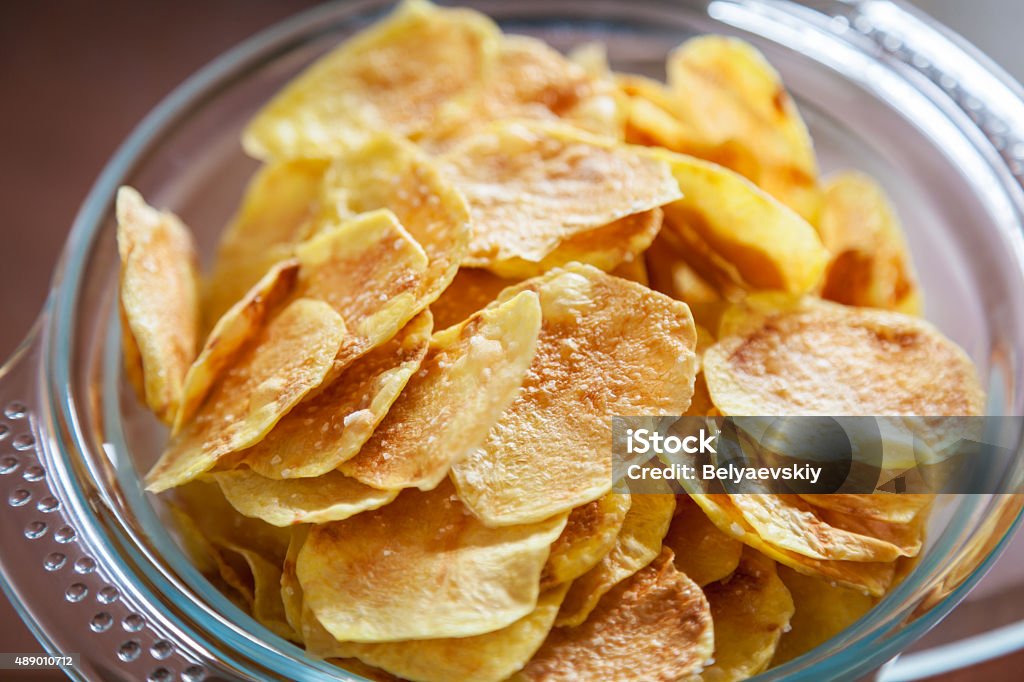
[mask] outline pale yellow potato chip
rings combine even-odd
[[[769,665],[783,635],[787,631],[794,612],[794,601],[777,572],[775,562],[750,548],[745,548],[738,568],[728,580],[706,586],[703,591],[710,605],[715,639],[714,663],[698,674],[687,678],[687,682],[736,682],[747,679],[766,669]]]
[[[934,495],[905,493],[897,494],[886,494],[879,491],[872,494],[800,494],[802,499],[814,506],[864,518],[899,524],[909,523],[934,500]]]
[[[566,515],[559,515],[538,523],[495,529],[485,527],[460,502],[449,482],[429,492],[405,490],[394,502],[378,510],[362,513],[343,521],[313,526],[297,558],[297,574],[307,605],[330,634],[340,641],[372,642],[469,636],[504,628],[531,612],[537,604],[540,575],[552,544],[566,524]]]
[[[121,343],[123,358],[123,366],[126,378],[140,400],[145,401],[146,392],[144,371],[141,351],[131,331],[129,321],[123,303],[119,296],[118,306],[119,320],[121,332]],[[180,412],[180,408],[176,413]]]
[[[617,586],[605,596],[586,622],[576,628],[555,628],[537,653],[515,679],[520,682],[576,682],[580,680],[599,680],[605,682],[674,682],[684,676],[701,670],[711,658],[714,644],[712,618],[708,603],[698,585],[674,568],[671,550],[664,549],[653,562]]]
[[[822,241],[832,254],[821,292],[822,297],[849,305],[883,308],[911,314],[921,314],[922,302],[910,253],[898,218],[883,188],[869,176],[856,172],[846,172],[830,177],[826,183],[820,226]]]
[[[794,293],[808,293],[819,284],[828,262],[828,253],[822,244],[814,227],[798,215],[738,174],[721,166],[689,156],[662,151],[651,151],[652,155],[670,162],[683,198],[664,207],[666,227],[678,233],[686,229],[692,230],[715,253],[732,265],[747,284],[757,289],[777,289]]]
[[[821,193],[817,183],[817,164],[810,135],[796,107],[782,83],[779,75],[759,51],[746,42],[733,38],[709,35],[691,39],[674,50],[667,60],[668,86],[685,112],[687,125],[699,133],[698,144],[720,146],[732,143],[744,150],[755,162],[756,173],[749,173],[750,179],[812,223],[816,222],[821,204]]]
[[[126,342],[126,370],[134,387],[144,389],[139,395],[162,422],[173,423],[181,399],[186,372],[195,356],[199,332],[196,258],[191,234],[175,215],[149,207],[136,190],[125,186],[118,189],[116,207],[118,227],[117,239],[121,265],[119,293],[124,337],[131,340]]]
[[[216,384],[193,420],[173,438],[167,449],[146,477],[147,490],[158,492],[185,483],[213,467],[221,457],[250,446],[266,435],[276,422],[307,394],[322,383],[340,349],[350,339],[342,318],[326,303],[309,299],[298,299],[290,304],[268,323],[246,346]]]
[[[403,680],[380,669],[366,664],[354,658],[328,658],[329,663],[371,682],[403,682]]]
[[[231,468],[243,464],[260,476],[277,479],[324,476],[358,453],[419,367],[428,350],[433,325],[430,313],[424,310],[391,339],[357,359],[327,386],[306,399],[285,415],[265,437],[253,446],[230,457]]]
[[[689,406],[696,369],[694,326],[686,306],[634,283],[601,272],[587,265],[572,265],[504,292],[503,300],[525,289],[539,293],[543,320],[535,357],[519,396],[499,420],[482,446],[451,471],[465,504],[488,525],[525,523],[570,510],[609,492],[612,484],[611,417],[617,415],[654,414],[680,414]]]
[[[758,535],[731,501],[729,495],[717,494],[692,494],[691,498],[699,505],[720,530],[785,566],[806,575],[820,577],[874,596],[881,596],[892,585],[896,564],[888,562],[823,561],[811,558],[766,542]]]
[[[862,617],[877,603],[877,599],[862,592],[837,585],[826,579],[808,576],[783,566],[778,566],[778,575],[790,593],[795,606],[795,611],[790,622],[790,629],[782,635],[770,665],[777,666],[801,655],[830,639]]]
[[[602,137],[593,136],[564,124],[540,121],[519,120],[498,122],[464,139],[442,158],[442,165],[467,199],[473,220],[473,235],[465,265],[500,270],[502,262],[514,258],[537,264],[573,235],[603,226],[630,215],[655,208],[679,198],[681,193],[666,162],[639,150]]]
[[[918,556],[922,547],[927,523],[930,513],[930,508],[926,507],[908,522],[893,522],[874,519],[854,514],[849,514],[829,509],[815,508],[815,510],[825,522],[834,527],[851,533],[874,538],[897,547],[902,558]]]
[[[280,637],[298,642],[298,635],[289,624],[286,615],[280,587],[282,573],[280,564],[266,559],[259,553],[236,543],[231,542],[224,544],[223,549],[237,553],[245,560],[253,580],[253,596],[250,612],[254,619]]]
[[[385,208],[391,210],[415,241],[422,246],[428,259],[428,266],[420,284],[418,299],[423,305],[432,302],[449,286],[468,250],[471,231],[469,208],[461,194],[440,172],[435,162],[411,144],[392,137],[382,136],[363,147],[335,159],[326,180],[327,193],[343,201],[349,211],[359,213]]]
[[[541,275],[549,270],[575,262],[588,264],[605,271],[612,271],[620,265],[640,260],[640,256],[652,243],[662,226],[662,211],[656,208],[625,217],[603,226],[574,234],[563,241],[550,253],[538,262],[514,257],[495,262],[489,267],[492,271],[504,277],[521,279]]]
[[[623,493],[609,493],[603,497],[578,507],[570,512],[566,527],[553,545],[541,579],[542,588],[570,582],[592,569],[614,548],[630,506],[630,495]]]
[[[267,273],[217,321],[185,376],[181,403],[175,419],[174,432],[178,432],[193,417],[214,384],[248,341],[252,339],[270,316],[278,311],[295,287],[299,266],[297,261],[290,259],[271,266]]]
[[[650,286],[650,282],[648,272],[643,254],[627,259],[609,271],[610,274],[646,286]]]
[[[730,495],[731,501],[747,522],[764,541],[776,546],[814,559],[825,560],[882,562],[894,561],[898,556],[913,556],[918,551],[869,535],[848,531],[829,523],[823,517],[827,510],[818,511],[797,495],[789,494],[752,493]]]
[[[770,316],[762,326],[746,335],[724,338],[704,353],[704,370],[713,402],[726,415],[978,415],[984,410],[984,397],[973,365],[965,353],[927,322],[894,312],[839,306],[817,306],[812,309]]]
[[[373,643],[341,642],[335,648],[339,653],[357,658],[362,661],[414,682],[502,682],[525,665],[541,645],[550,631],[567,585],[562,585],[540,593],[535,609],[510,625],[495,631],[468,637]]]
[[[306,237],[313,218],[319,208],[322,181],[327,165],[325,161],[297,159],[292,161],[273,162],[261,167],[250,181],[241,205],[222,235],[211,273],[205,283],[203,293],[203,315],[207,330],[256,284],[275,263],[292,257],[296,244]]]
[[[657,494],[643,493],[632,495],[630,506],[625,516],[620,530],[611,549],[596,566],[573,582],[563,602],[556,621],[557,626],[577,626],[586,621],[604,595],[658,557],[662,549],[662,541],[668,530],[675,508],[675,496],[671,494]]]
[[[332,379],[356,358],[389,339],[427,304],[418,295],[428,263],[424,250],[404,229],[391,211],[383,209],[363,214],[321,233],[297,247],[296,256],[301,264],[295,295],[324,301],[342,316],[352,337],[339,354],[331,375]]]
[[[280,583],[281,595],[286,621],[297,635],[299,641],[305,643],[305,629],[303,623],[303,592],[296,573],[296,564],[299,552],[304,544],[311,526],[306,524],[302,524],[291,527],[289,541],[283,562]]]
[[[416,488],[431,490],[446,477],[451,467],[480,445],[499,416],[517,396],[536,350],[541,313],[536,293],[523,292],[501,304],[489,307],[460,324],[435,334],[417,373],[413,376],[386,416],[357,455],[341,464],[343,473],[368,485],[384,489]]]
[[[516,281],[500,277],[486,270],[474,268],[460,268],[450,285],[430,307],[435,321],[435,329],[444,329],[463,321],[495,300],[504,289],[516,283]]]
[[[328,158],[359,147],[381,131],[412,138],[425,134],[446,117],[458,114],[477,99],[486,75],[494,68],[501,31],[488,18],[472,10],[439,8],[424,0],[405,0],[390,17],[353,37],[314,64],[292,82],[256,115],[243,134],[243,146],[255,158]]]
[[[318,477],[287,480],[269,479],[245,469],[212,474],[223,493],[234,508],[246,516],[260,519],[272,525],[282,527],[303,523],[324,523],[343,520],[362,512],[382,507],[396,498],[399,491],[381,490],[364,485],[335,470]]]
[[[714,582],[727,579],[736,569],[740,562],[743,546],[740,541],[720,531],[699,506],[686,496],[678,496],[675,515],[663,540],[663,545],[673,550],[675,566],[692,580],[702,587]]]
[[[720,339],[735,336],[745,336],[756,331],[763,326],[771,317],[785,313],[801,312],[817,308],[833,306],[833,304],[809,295],[795,295],[777,291],[761,291],[752,293],[739,300],[731,302],[722,312],[718,323],[716,336]]]

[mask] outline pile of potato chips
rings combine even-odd
[[[481,13],[410,0],[303,72],[256,115],[243,136],[245,150],[262,162],[221,242],[212,271],[200,284],[190,233],[174,215],[153,209],[130,187],[116,197],[126,375],[173,435],[145,482],[154,493],[172,489],[175,526],[198,566],[269,630],[370,679],[426,682],[524,680],[740,680],[800,655],[858,619],[910,569],[921,547],[931,499],[922,495],[629,495],[610,492],[612,415],[981,414],[984,398],[968,356],[917,315],[921,300],[900,225],[880,186],[855,172],[820,179],[809,134],[777,74],[753,47],[734,39],[707,35],[686,42],[668,56],[668,84],[611,71],[599,45],[586,45],[567,58],[536,39],[504,34]]]

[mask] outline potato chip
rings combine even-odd
[[[363,663],[357,659],[351,658],[329,658],[327,662],[371,682],[403,682],[403,680],[380,669]]]
[[[318,477],[287,480],[270,479],[244,469],[215,473],[214,477],[227,499],[235,509],[246,516],[260,519],[275,526],[283,527],[301,523],[324,523],[346,519],[358,513],[379,508],[397,498],[398,491],[381,490],[364,485],[335,470]]]
[[[775,562],[749,548],[745,548],[737,571],[728,580],[706,586],[703,591],[710,605],[715,639],[714,663],[688,680],[708,682],[735,682],[749,678],[764,670],[770,663],[783,633],[787,631],[794,612],[794,601],[777,573]]]
[[[719,494],[692,494],[691,498],[699,505],[720,530],[780,563],[806,575],[824,578],[874,596],[881,596],[892,583],[895,569],[892,562],[821,561],[765,542],[753,529],[739,510],[730,500],[730,496]]]
[[[876,492],[872,494],[842,494],[838,493],[825,495],[813,494],[800,494],[802,499],[814,506],[864,518],[898,524],[910,523],[925,508],[934,500],[934,495],[905,493],[897,494],[887,494]]]
[[[488,525],[522,524],[567,511],[608,493],[612,485],[611,416],[638,414],[681,414],[689,403],[696,369],[694,325],[686,306],[642,287],[584,265],[572,265],[504,292],[503,300],[525,289],[539,293],[543,320],[535,358],[518,397],[492,429],[485,444],[451,470],[464,503]]]
[[[203,315],[207,329],[257,283],[275,263],[292,257],[296,244],[306,237],[319,204],[323,177],[327,164],[319,160],[298,159],[290,161],[273,162],[259,169],[247,187],[241,206],[222,235],[211,274],[204,284]]]
[[[711,583],[728,578],[736,569],[739,564],[743,546],[741,542],[720,531],[711,521],[700,507],[685,495],[677,496],[675,515],[663,540],[663,545],[673,550],[676,568],[702,587]]]
[[[666,162],[606,138],[592,136],[562,124],[524,120],[499,122],[465,139],[443,157],[442,164],[467,199],[473,219],[473,235],[465,265],[501,270],[503,262],[515,258],[537,264],[573,235],[607,225],[619,219],[663,205],[680,197],[679,189]]]
[[[821,294],[824,298],[850,305],[882,308],[920,315],[922,301],[910,255],[899,220],[883,189],[871,177],[855,172],[845,172],[831,177],[826,184],[820,229],[823,242],[833,255],[827,270]]]
[[[429,491],[446,477],[450,468],[482,443],[491,427],[517,395],[535,353],[541,313],[536,294],[524,292],[499,305],[487,308],[461,324],[435,334],[419,371],[409,382],[384,419],[358,454],[340,466],[344,473],[368,485],[385,489],[415,487]]]
[[[398,332],[395,337],[356,360],[326,387],[306,399],[285,415],[265,437],[253,446],[230,457],[232,468],[242,463],[261,476],[276,479],[324,476],[354,456],[369,438],[414,373],[418,370],[430,343],[432,320],[430,312],[424,311]]]
[[[714,635],[710,608],[700,588],[674,567],[671,550],[664,549],[653,562],[617,586],[605,596],[586,622],[576,628],[555,628],[537,653],[514,680],[540,682],[599,680],[606,682],[673,682],[681,677],[701,670],[712,656]]]
[[[568,586],[564,585],[541,592],[535,609],[510,625],[495,631],[469,637],[402,641],[398,642],[364,643],[346,642],[337,644],[337,651],[354,657],[406,679],[418,682],[501,682],[523,667],[541,645],[550,631],[560,603]]]
[[[118,305],[119,320],[121,332],[121,343],[123,358],[123,366],[126,378],[140,400],[145,401],[145,379],[141,352],[130,329],[130,324],[124,306],[123,301],[119,300]]]
[[[195,355],[198,338],[198,310],[196,260],[191,234],[176,216],[167,212],[160,212],[147,205],[137,190],[124,186],[117,193],[117,239],[121,263],[120,284],[120,304],[122,312],[123,335],[132,339],[124,344],[127,352],[126,371],[137,389],[141,370],[143,392],[139,395],[162,422],[172,423],[180,403],[186,372]]]
[[[965,353],[942,335],[929,323],[902,314],[869,309],[829,306],[771,316],[760,328],[742,337],[724,338],[704,353],[704,370],[713,403],[727,415],[974,415],[983,413],[984,398],[972,363]]]
[[[667,59],[668,84],[687,113],[686,123],[700,133],[699,142],[708,145],[736,144],[752,157],[756,164],[756,172],[749,175],[750,179],[812,223],[816,222],[821,202],[821,194],[817,182],[817,164],[808,130],[776,71],[755,48],[741,40],[720,36],[700,36],[683,43]]]
[[[775,289],[796,293],[810,292],[821,281],[829,256],[812,225],[741,176],[721,166],[692,157],[655,150],[652,155],[670,162],[683,198],[665,207],[665,226],[678,233],[688,228],[703,240],[713,252],[734,266],[744,281],[754,288]]]
[[[405,231],[391,211],[382,209],[363,214],[326,231],[303,243],[295,250],[301,268],[295,295],[325,301],[341,315],[352,337],[342,350],[332,370],[332,379],[354,359],[389,339],[426,305],[418,294],[428,262],[422,247]]]
[[[800,312],[818,308],[826,308],[835,304],[810,296],[789,294],[777,291],[761,291],[752,293],[739,300],[731,302],[721,313],[717,329],[717,337],[745,336],[757,331],[771,318],[778,314]]]
[[[468,250],[471,230],[469,209],[464,199],[451,182],[445,179],[434,162],[411,144],[383,135],[356,151],[344,155],[334,161],[326,180],[328,194],[337,194],[349,211],[360,213],[385,208],[391,210],[415,241],[422,246],[428,259],[428,266],[421,281],[418,298],[421,304],[432,303],[450,283]]]
[[[500,277],[486,270],[474,268],[460,268],[450,285],[430,307],[435,321],[435,328],[444,329],[463,321],[495,300],[504,289],[516,283],[516,281]]]
[[[500,275],[510,278],[523,278],[540,275],[552,269],[576,262],[591,265],[605,271],[611,271],[622,264],[639,260],[641,253],[648,248],[662,227],[662,211],[656,208],[625,217],[603,226],[574,234],[566,239],[538,263],[515,257],[493,263],[489,268]]]
[[[247,342],[251,340],[271,315],[277,312],[296,285],[299,263],[293,259],[283,261],[271,267],[267,273],[217,321],[207,338],[198,356],[189,368],[184,380],[183,391],[180,407],[175,417],[174,430],[175,434],[193,417],[213,385]]]
[[[802,500],[798,495],[782,494],[755,493],[730,495],[731,501],[747,522],[764,541],[779,547],[814,559],[827,560],[882,562],[894,561],[898,556],[916,554],[900,546],[872,536],[848,531],[830,524],[813,507]]]
[[[646,286],[650,285],[646,264],[642,254],[633,257],[624,259],[619,265],[609,270],[609,274]]]
[[[491,529],[479,522],[458,499],[450,482],[430,491],[406,490],[387,506],[340,521],[313,527],[298,556],[297,573],[308,606],[332,636],[341,641],[371,642],[469,636],[503,628],[531,612],[537,604],[540,575],[552,544],[566,524],[566,515],[555,516],[540,523]]]
[[[297,641],[298,635],[288,623],[280,589],[281,577],[281,564],[268,560],[256,552],[235,543],[226,543],[222,548],[240,555],[245,561],[253,579],[253,595],[250,611],[255,620],[282,638]]]
[[[570,512],[566,527],[553,545],[541,579],[542,589],[574,580],[593,568],[613,549],[630,506],[630,495],[620,493],[609,493],[603,497],[578,507]]]
[[[543,42],[534,38],[520,35],[509,35],[502,38],[494,73],[483,90],[478,117],[490,120],[521,118],[551,119],[560,118],[581,128],[602,134],[617,135],[621,129],[621,122],[611,86],[592,75]]]
[[[428,131],[440,121],[475,101],[485,78],[495,64],[501,31],[486,17],[472,10],[439,8],[424,0],[405,0],[389,18],[349,39],[345,44],[323,57],[293,81],[256,115],[243,134],[243,146],[255,158],[328,158],[358,147],[383,130],[413,139]]]
[[[343,319],[324,302],[299,298],[290,304],[259,332],[222,376],[195,417],[172,441],[146,478],[147,490],[158,492],[185,483],[213,467],[221,457],[252,445],[264,436],[283,415],[323,381],[341,347],[349,339]]]
[[[777,666],[807,652],[831,638],[854,623],[874,606],[877,599],[860,591],[836,585],[828,580],[805,575],[781,565],[778,569],[779,577],[788,589],[796,608],[790,623],[790,629],[782,635],[770,665]]]
[[[303,623],[303,594],[296,572],[296,564],[299,552],[304,544],[311,526],[304,524],[292,527],[285,557],[283,562],[280,583],[282,601],[287,622],[303,643],[305,639]]]
[[[675,504],[675,496],[671,494],[653,494],[646,493],[633,495],[619,532],[611,549],[596,566],[573,582],[563,602],[556,621],[557,626],[577,626],[585,621],[598,605],[600,599],[613,588],[658,557],[666,533],[672,520]]]

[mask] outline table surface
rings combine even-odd
[[[0,2],[0,101],[5,102],[0,138],[0,248],[19,257],[6,259],[0,293],[0,359],[9,356],[41,307],[49,278],[72,218],[102,166],[132,127],[176,84],[226,48],[277,20],[317,3],[310,0],[151,0],[145,4],[127,0],[106,0],[100,3]],[[1024,51],[1020,51],[1016,28],[1024,24],[1024,3],[1011,0],[920,0],[916,3],[981,47],[1019,79],[1024,80]],[[926,638],[922,645],[937,644],[1017,616],[1024,606],[1024,591],[1006,589],[1024,556],[1024,537],[1018,537],[1005,557],[982,584],[976,598]],[[934,679],[945,682],[1014,678],[1024,666],[1024,655],[1015,655]],[[6,600],[0,599],[5,651],[38,652],[38,645],[20,624]],[[60,673],[36,672],[19,680],[64,680]]]

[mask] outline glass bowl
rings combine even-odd
[[[141,489],[139,476],[157,456],[167,435],[135,402],[122,381],[115,298],[118,265],[111,206],[117,185],[131,183],[156,205],[173,209],[195,230],[202,252],[208,256],[256,164],[240,151],[239,132],[256,108],[302,67],[388,9],[384,0],[365,0],[321,6],[264,32],[222,56],[178,88],[141,123],[100,175],[74,224],[47,304],[32,334],[0,372],[0,501],[7,506],[0,522],[0,566],[5,590],[49,651],[82,654],[74,678],[113,680],[287,679],[296,680],[358,679],[309,657],[238,610],[192,567],[167,530],[162,502]],[[592,39],[606,43],[615,69],[662,77],[665,53],[687,37],[706,31],[740,35],[760,48],[782,73],[810,125],[824,171],[850,166],[872,173],[890,191],[905,222],[931,319],[973,357],[988,388],[990,414],[1024,415],[1024,242],[1021,231],[1024,214],[1024,104],[1019,87],[969,45],[901,3],[889,1],[667,0],[465,0],[497,19],[507,31],[537,35],[563,50]],[[887,661],[944,617],[991,565],[1020,519],[1021,496],[968,495],[944,497],[931,527],[926,550],[914,571],[862,620],[819,648],[757,679],[856,679]]]

